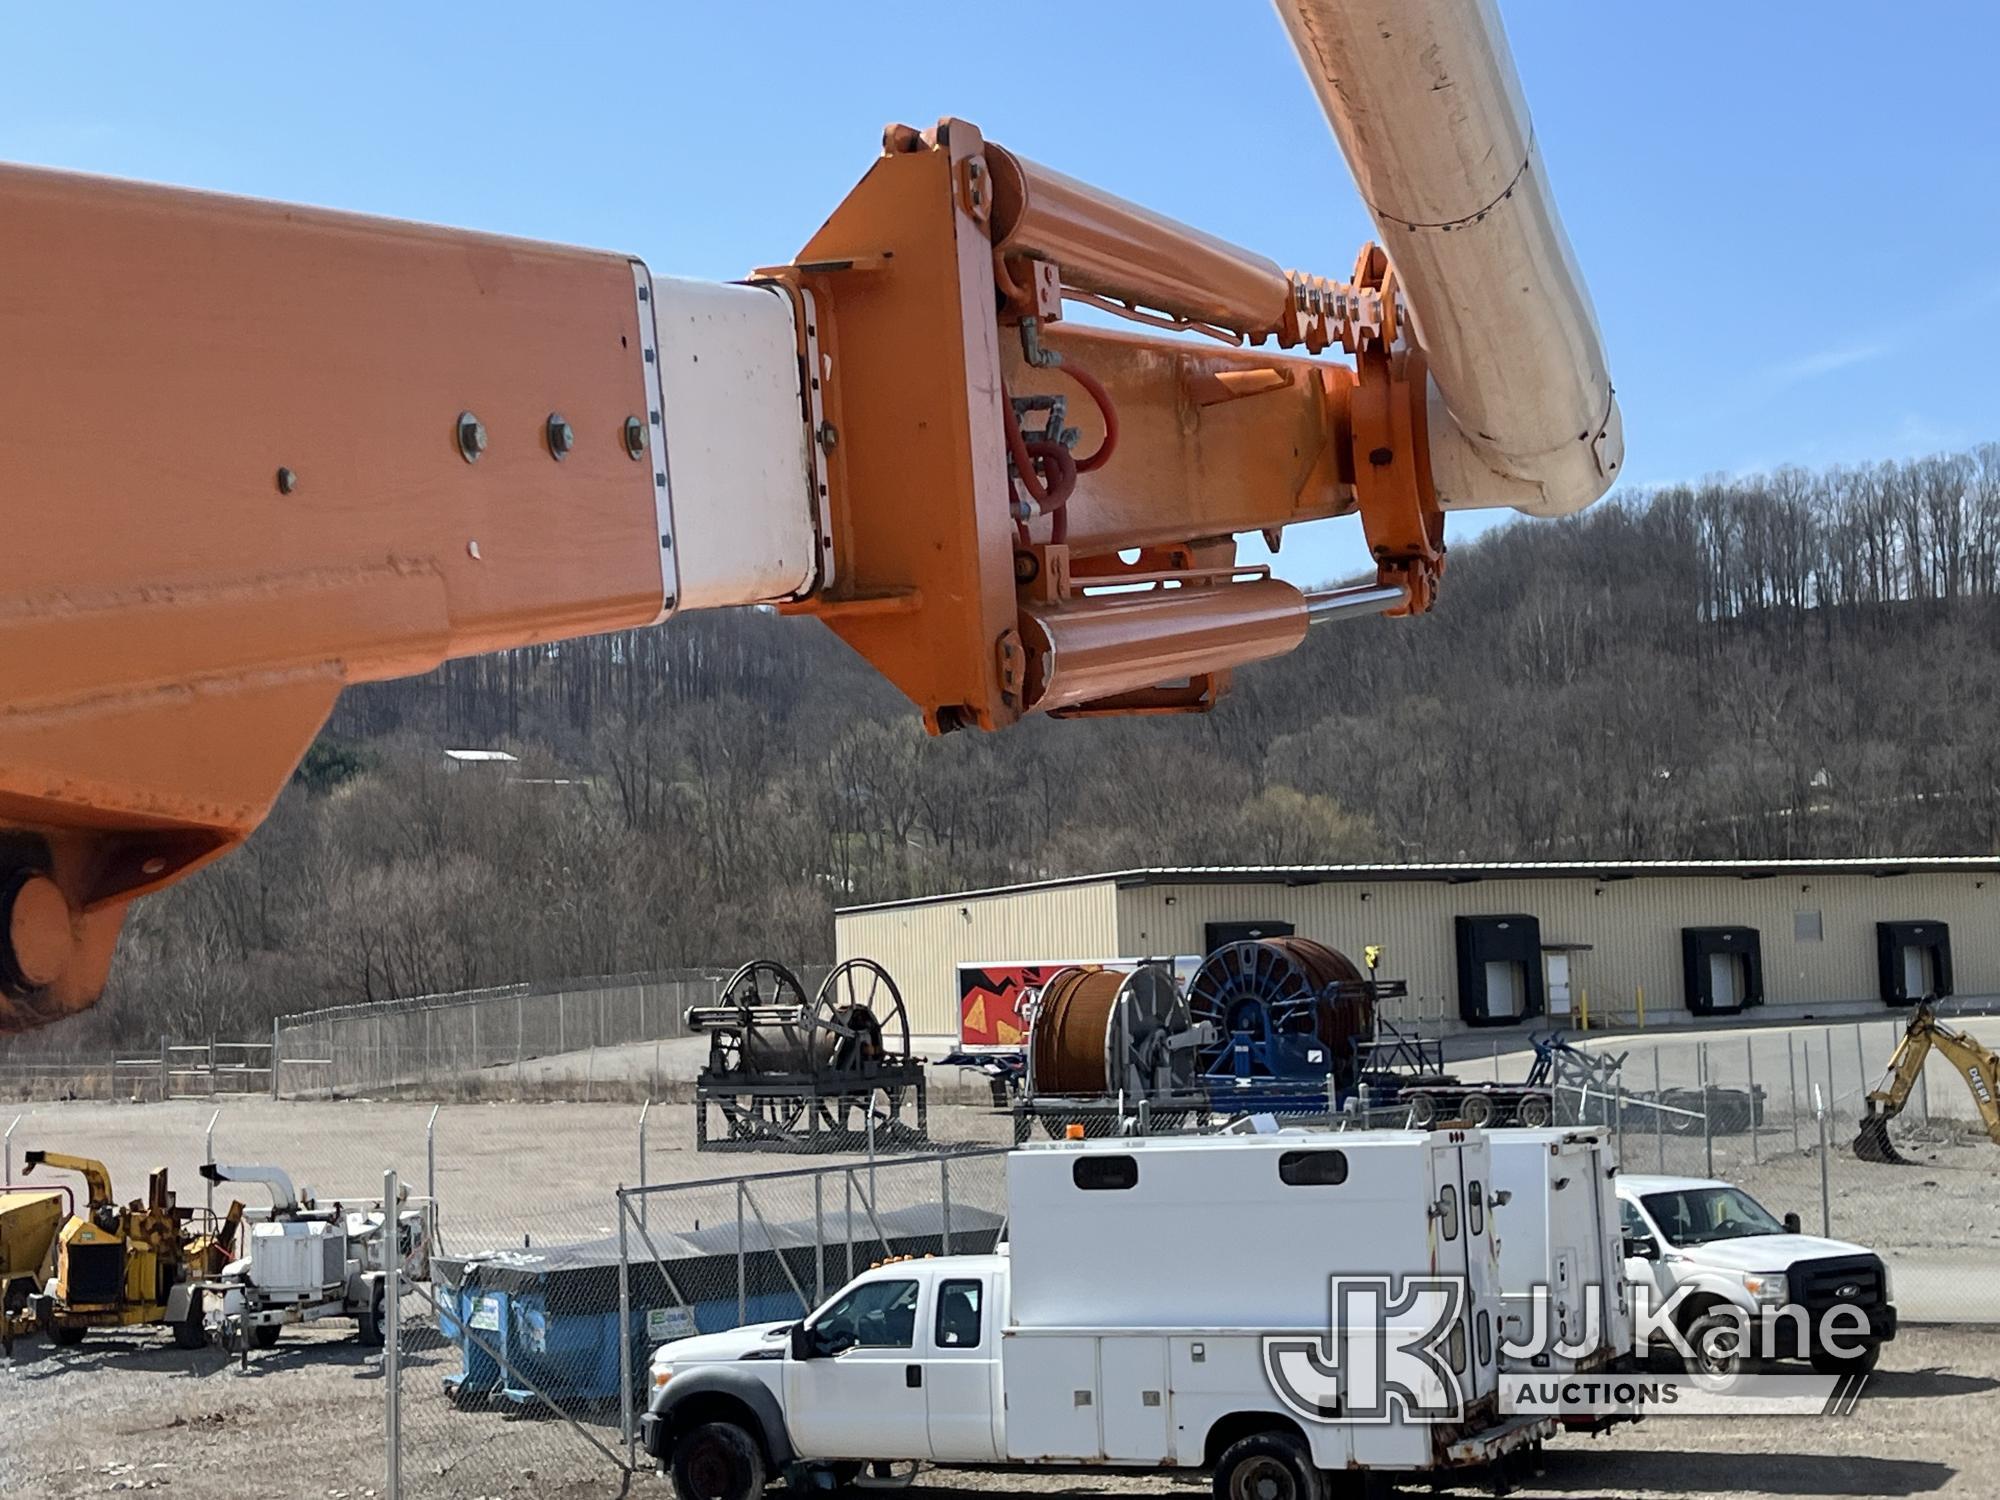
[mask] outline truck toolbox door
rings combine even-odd
[[[929,1454],[923,1356],[917,1335],[930,1303],[924,1277],[883,1275],[855,1283],[812,1319],[810,1327],[821,1338],[833,1335],[856,1340],[841,1353],[786,1360],[786,1422],[802,1459],[919,1459]]]
[[[1000,1457],[995,1429],[994,1385],[998,1377],[999,1353],[998,1326],[990,1292],[990,1276],[944,1276],[939,1277],[933,1299],[934,1311],[926,1326],[924,1394],[927,1402],[929,1456],[940,1462],[994,1462]]]

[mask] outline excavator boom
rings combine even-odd
[[[95,1002],[128,904],[222,856],[257,827],[346,684],[421,673],[448,659],[651,624],[688,610],[758,604],[819,617],[904,693],[934,732],[1002,728],[1025,716],[1197,712],[1215,704],[1235,667],[1291,650],[1314,622],[1428,610],[1443,572],[1446,509],[1492,504],[1557,514],[1591,502],[1615,476],[1622,439],[1596,326],[1550,194],[1497,14],[1486,0],[1280,0],[1281,11],[1388,246],[1364,245],[1346,276],[1301,272],[1032,162],[962,120],[886,130],[880,156],[799,253],[727,286],[663,278],[636,257],[10,166],[0,170],[0,270],[20,295],[0,300],[0,396],[10,419],[0,472],[15,517],[0,604],[0,1033],[40,1025]],[[1235,539],[1345,513],[1361,516],[1377,576],[1347,589],[1308,593],[1238,559]],[[1078,303],[1120,315],[1125,332],[1065,322]]]
[[[1867,1107],[1853,1145],[1858,1158],[1895,1164],[1904,1160],[1888,1134],[1888,1124],[1902,1112],[1933,1048],[1955,1066],[1965,1081],[1990,1139],[2000,1145],[2000,1058],[1966,1033],[1938,1020],[1931,1003],[1921,1003],[1913,1013],[1881,1083],[1867,1095]]]

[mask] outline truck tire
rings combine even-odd
[[[1483,1128],[1494,1124],[1498,1112],[1495,1099],[1489,1094],[1482,1092],[1474,1092],[1466,1095],[1462,1101],[1459,1113],[1462,1120],[1468,1127]]]
[[[204,1322],[203,1294],[198,1290],[190,1294],[186,1315],[172,1325],[172,1335],[176,1347],[185,1350],[196,1350],[206,1346],[207,1338]]]
[[[1860,1353],[1853,1355],[1838,1355],[1824,1349],[1815,1349],[1810,1354],[1810,1364],[1815,1372],[1824,1375],[1844,1375],[1868,1373],[1878,1365],[1882,1345],[1871,1341],[1864,1345]]]
[[[252,1327],[251,1336],[254,1346],[261,1350],[268,1350],[278,1343],[282,1326],[278,1324],[259,1324]]]
[[[1322,1478],[1303,1439],[1291,1432],[1269,1431],[1241,1438],[1224,1450],[1213,1473],[1213,1493],[1217,1500],[1323,1500]]]
[[[381,1347],[385,1341],[385,1283],[375,1282],[364,1296],[357,1311],[357,1340],[363,1347]]]
[[[1403,1102],[1407,1104],[1409,1127],[1415,1129],[1427,1129],[1434,1123],[1437,1117],[1437,1104],[1432,1095],[1421,1093],[1406,1095]]]
[[[86,1329],[84,1325],[53,1324],[50,1329],[50,1336],[55,1344],[62,1347],[73,1347],[80,1344],[85,1337]]]
[[[669,1465],[674,1488],[681,1500],[759,1500],[765,1488],[765,1464],[757,1438],[735,1423],[725,1421],[700,1424],[675,1442]]]
[[[1517,1112],[1518,1123],[1523,1127],[1532,1128],[1547,1126],[1551,1118],[1551,1106],[1548,1096],[1536,1094],[1527,1094],[1520,1099]]]

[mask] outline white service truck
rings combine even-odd
[[[1680,1356],[1695,1374],[1730,1379],[1761,1358],[1806,1358],[1822,1374],[1871,1370],[1898,1328],[1888,1269],[1880,1257],[1860,1245],[1802,1234],[1797,1214],[1776,1218],[1739,1186],[1713,1179],[1634,1175],[1617,1179],[1629,1277],[1660,1311],[1678,1294],[1670,1319],[1688,1347]]]
[[[1421,1474],[1490,1461],[1554,1433],[1553,1420],[1497,1415],[1496,1327],[1501,1308],[1488,1136],[1461,1130],[1278,1133],[1051,1143],[1018,1149],[1008,1156],[1009,1242],[1002,1254],[899,1261],[871,1268],[797,1323],[761,1325],[666,1343],[654,1354],[641,1440],[686,1500],[752,1500],[780,1474],[808,1486],[847,1483],[867,1466],[907,1462],[982,1467],[1037,1465],[1212,1471],[1218,1495],[1310,1500],[1359,1484],[1369,1470]],[[1425,1277],[1461,1286],[1464,1294],[1432,1328],[1458,1404],[1455,1420],[1414,1420],[1385,1402],[1372,1411],[1343,1404],[1427,1314],[1392,1308],[1357,1336],[1338,1375],[1315,1355],[1328,1344],[1334,1279]]]

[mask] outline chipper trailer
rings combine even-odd
[[[70,1213],[57,1233],[47,1281],[27,1304],[37,1327],[59,1345],[75,1345],[90,1328],[115,1328],[154,1324],[166,1320],[170,1295],[185,1281],[215,1272],[227,1261],[241,1217],[241,1205],[235,1202],[219,1221],[202,1209],[179,1207],[164,1168],[150,1174],[147,1197],[120,1207],[113,1198],[109,1171],[100,1161],[38,1150],[25,1153],[25,1172],[41,1167],[75,1171],[85,1179],[87,1199],[82,1213]]]
[[[0,1350],[11,1356],[14,1339],[34,1331],[35,1323],[29,1302],[51,1272],[50,1262],[59,1228],[70,1215],[64,1201],[74,1204],[69,1188],[34,1188],[13,1184],[0,1184]]]
[[[402,1278],[427,1281],[436,1225],[435,1201],[402,1196],[392,1212],[374,1201],[318,1206],[309,1189],[301,1194],[281,1168],[263,1165],[230,1165],[210,1162],[200,1168],[205,1180],[217,1183],[259,1183],[269,1190],[273,1204],[267,1212],[252,1215],[244,1255],[213,1275],[174,1287],[165,1312],[181,1345],[197,1348],[212,1337],[233,1354],[273,1347],[283,1327],[334,1318],[353,1318],[362,1345],[383,1343],[385,1286],[391,1223]]]

